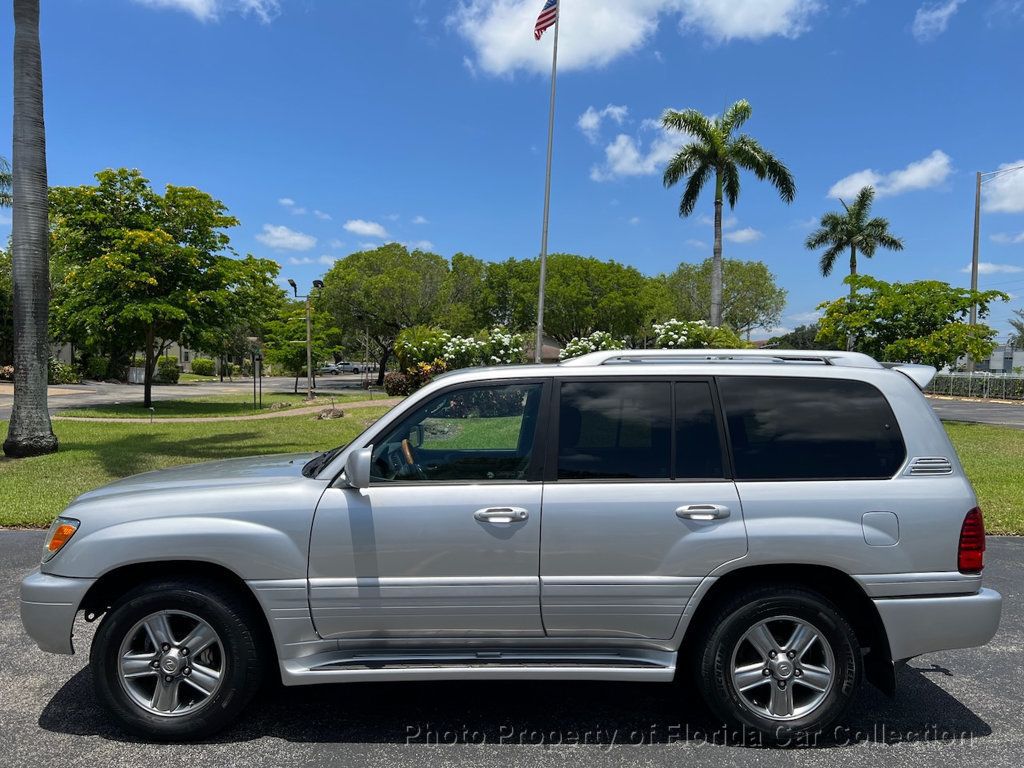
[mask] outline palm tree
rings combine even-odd
[[[11,192],[12,180],[10,167],[5,157],[0,156],[0,207],[10,208],[13,202]]]
[[[822,216],[819,229],[809,235],[805,246],[810,250],[826,248],[820,259],[820,270],[823,276],[829,276],[839,255],[849,250],[851,276],[857,275],[857,256],[859,252],[870,259],[879,247],[898,252],[904,249],[904,242],[890,233],[888,220],[882,217],[868,218],[875,195],[874,187],[866,186],[859,191],[851,206],[841,200],[845,213],[829,212]],[[855,292],[852,284],[850,288],[851,298]]]
[[[693,137],[693,141],[684,146],[670,162],[664,173],[664,185],[669,188],[686,178],[686,183],[679,208],[681,218],[692,214],[704,185],[713,177],[715,186],[714,237],[711,283],[710,325],[719,326],[722,320],[722,219],[723,197],[734,209],[740,193],[740,169],[750,171],[760,180],[768,180],[777,190],[781,198],[788,203],[794,199],[796,191],[794,180],[787,167],[748,134],[733,135],[752,115],[752,106],[745,100],[740,100],[729,107],[721,117],[709,117],[692,108],[683,111],[667,110],[662,118],[662,127],[684,132]]]
[[[49,278],[48,271],[48,198],[39,27],[39,0],[13,0],[15,30],[14,48],[13,173],[12,273],[14,286],[14,401],[4,453],[15,458],[54,452],[57,448],[57,439],[53,433],[47,407],[48,360],[50,355],[48,335]]]

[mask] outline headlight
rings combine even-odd
[[[58,517],[52,524],[48,532],[44,546],[44,552],[41,562],[45,563],[52,559],[66,544],[72,537],[80,525],[80,521],[70,518]]]

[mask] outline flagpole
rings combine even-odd
[[[543,332],[548,241],[549,219],[555,111],[558,43],[561,13],[560,6],[554,27],[554,38],[549,115],[549,124],[545,189],[540,259],[539,291],[534,362],[540,364],[543,359]]]

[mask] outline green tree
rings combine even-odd
[[[12,365],[13,361],[14,328],[13,321],[13,290],[12,265],[10,253],[0,248],[0,366]]]
[[[14,27],[13,170],[8,187],[13,198],[12,255],[14,341],[14,402],[3,452],[12,457],[26,457],[57,451],[58,443],[52,429],[47,404],[47,388],[50,352],[48,332],[49,288],[47,176],[38,0],[13,0]]]
[[[788,293],[776,284],[775,277],[763,262],[724,259],[722,263],[722,292],[721,303],[722,323],[740,334],[749,336],[752,329],[778,326]],[[699,264],[683,263],[666,278],[670,294],[675,301],[675,316],[691,320],[708,318],[714,265],[711,258]]]
[[[238,224],[222,203],[196,188],[168,185],[163,195],[156,194],[138,170],[119,169],[96,173],[98,185],[52,189],[54,244],[61,248],[60,259],[68,269],[54,293],[54,326],[57,336],[83,346],[102,347],[120,354],[142,349],[145,357],[144,406],[152,405],[151,389],[156,362],[167,346],[176,340],[195,346],[205,333],[220,327],[231,308],[231,293],[241,275],[236,262],[221,253],[229,248],[229,237],[223,230]]]
[[[468,335],[487,325],[490,321],[484,288],[487,269],[486,263],[468,254],[457,253],[451,258],[449,271],[442,285],[438,311],[434,319],[436,324],[455,334]]]
[[[868,276],[852,275],[845,280],[853,290],[852,296],[820,304],[825,313],[819,324],[818,342],[834,345],[848,339],[853,339],[853,348],[882,360],[923,363],[940,368],[954,365],[960,357],[967,356],[976,360],[989,357],[995,347],[995,329],[983,324],[971,325],[966,322],[972,304],[977,304],[979,318],[987,317],[991,302],[1008,300],[1009,296],[999,291],[973,291],[938,281],[925,280],[908,283],[888,283]]]
[[[821,256],[819,266],[822,276],[830,276],[838,256],[849,251],[850,275],[857,275],[857,258],[858,252],[871,259],[879,247],[894,251],[901,251],[904,247],[903,241],[890,233],[888,220],[881,217],[869,218],[875,195],[874,187],[866,186],[859,191],[852,204],[848,205],[840,199],[844,212],[830,212],[822,215],[819,228],[808,236],[805,245],[808,250],[826,249]],[[851,283],[851,295],[855,289]]]
[[[13,182],[9,162],[2,156],[0,156],[0,207],[9,208],[13,205],[12,188]]]
[[[1018,309],[1013,311],[1015,316],[1009,320],[1010,326],[1014,329],[1009,338],[1009,345],[1014,349],[1024,349],[1024,310]]]
[[[745,170],[753,173],[757,179],[770,181],[784,202],[792,202],[796,193],[795,182],[788,168],[776,157],[749,135],[736,133],[751,116],[753,107],[745,100],[740,100],[729,107],[721,117],[707,116],[694,109],[666,111],[662,118],[662,127],[686,133],[694,139],[682,148],[668,164],[663,179],[665,186],[670,188],[686,180],[679,208],[679,215],[684,218],[692,214],[705,183],[714,180],[714,241],[712,263],[709,317],[711,326],[719,326],[723,323],[722,302],[722,215],[724,199],[734,210],[740,194],[740,171]]]
[[[266,360],[295,377],[294,392],[298,392],[299,377],[305,373],[307,358],[307,333],[305,301],[289,301],[283,304],[278,316],[266,325],[263,349]],[[341,342],[341,333],[334,325],[328,313],[314,307],[311,318],[311,344],[314,363],[327,359]]]
[[[808,325],[802,325],[783,335],[772,337],[766,346],[775,349],[810,350],[828,349],[828,345],[823,345],[817,341],[819,330],[817,323]]]
[[[355,253],[337,261],[324,277],[325,286],[318,303],[332,315],[337,325],[348,335],[369,334],[379,360],[378,384],[382,384],[386,367],[399,332],[408,327],[431,324],[438,311],[444,282],[449,272],[446,260],[438,255],[419,250],[410,251],[400,244],[391,243],[372,250]]]

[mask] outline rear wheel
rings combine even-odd
[[[822,595],[799,587],[775,587],[748,591],[732,600],[709,627],[698,652],[696,675],[706,702],[716,714],[731,725],[756,729],[775,742],[823,730],[843,713],[855,694],[862,676],[862,660],[855,632],[837,608]]]
[[[183,740],[201,738],[216,732],[235,719],[259,687],[262,675],[255,629],[257,617],[235,593],[216,584],[172,580],[148,583],[125,595],[108,613],[94,637],[90,657],[96,693],[101,702],[130,730],[148,737],[163,740]]]

